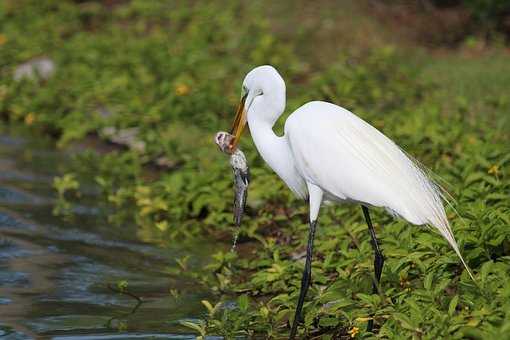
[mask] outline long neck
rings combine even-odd
[[[259,101],[251,107],[248,113],[248,123],[253,140],[260,154],[265,161],[284,181],[293,191],[296,186],[296,173],[291,153],[286,138],[277,136],[272,129],[275,122],[283,111],[285,104],[281,105],[276,105],[267,98]],[[267,119],[267,117],[273,117],[273,119]]]
[[[275,134],[270,123],[258,120],[254,120],[252,121],[248,120],[251,135],[258,151],[261,156],[265,161],[280,177],[284,178],[285,167],[290,164],[289,160],[290,154],[286,139],[284,137],[280,137]]]

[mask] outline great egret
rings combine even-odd
[[[436,184],[429,180],[425,173],[389,138],[350,111],[336,105],[321,101],[313,101],[302,106],[290,115],[285,123],[284,136],[277,136],[271,129],[284,110],[286,101],[286,89],[284,80],[273,66],[266,65],[257,67],[248,73],[243,81],[241,101],[237,110],[232,130],[233,139],[230,145],[231,151],[235,150],[244,127],[248,123],[252,138],[261,156],[298,197],[309,200],[309,232],[305,266],[302,278],[299,297],[289,338],[294,339],[311,276],[311,263],[314,238],[319,210],[323,200],[361,204],[370,234],[375,255],[375,280],[372,293],[377,293],[384,261],[370,217],[368,207],[383,207],[390,213],[416,225],[428,224],[436,228],[449,243],[459,257],[471,277],[473,277],[460,252],[447,219],[442,201],[442,195]],[[373,321],[369,321],[368,330],[372,329]]]

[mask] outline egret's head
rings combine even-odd
[[[264,65],[255,68],[248,73],[244,79],[242,87],[241,100],[237,110],[231,133],[234,137],[231,144],[231,150],[234,150],[238,143],[242,132],[247,122],[248,115],[253,114],[257,116],[256,118],[266,121],[272,125],[276,121],[283,111],[285,106],[285,84],[283,79],[274,67],[268,65]],[[261,108],[262,101],[264,105],[262,110],[256,110],[257,107]]]

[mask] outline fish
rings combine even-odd
[[[232,168],[234,181],[234,193],[233,216],[233,221],[236,226],[240,227],[246,206],[247,197],[250,178],[250,174],[248,164],[244,153],[238,148],[232,151],[230,147],[233,137],[234,136],[226,132],[220,131],[215,135],[215,142],[221,151],[230,155],[230,164]],[[238,229],[234,237],[234,239],[232,250],[235,250],[238,234]]]
[[[234,178],[234,189],[235,193],[234,206],[234,222],[236,226],[240,226],[242,219],[243,214],[245,210],[247,197],[250,178],[249,167],[248,169],[246,158],[244,154],[240,149],[236,149],[230,158],[230,163],[233,170]]]

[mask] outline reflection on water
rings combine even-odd
[[[179,326],[179,320],[197,317],[201,314],[200,300],[208,297],[207,293],[193,282],[168,274],[169,267],[175,266],[175,259],[194,251],[195,266],[200,266],[212,251],[213,244],[164,246],[143,242],[136,238],[136,226],[126,225],[121,228],[109,226],[98,213],[98,207],[84,206],[77,209],[79,217],[68,223],[51,214],[54,197],[51,187],[53,175],[64,169],[67,156],[28,139],[2,135],[0,139],[0,337],[7,339],[50,338],[55,339],[158,339],[195,339]],[[127,294],[115,290],[115,283],[126,279],[130,284]],[[181,292],[177,300],[169,293],[172,288]],[[137,296],[144,300],[140,305]]]

